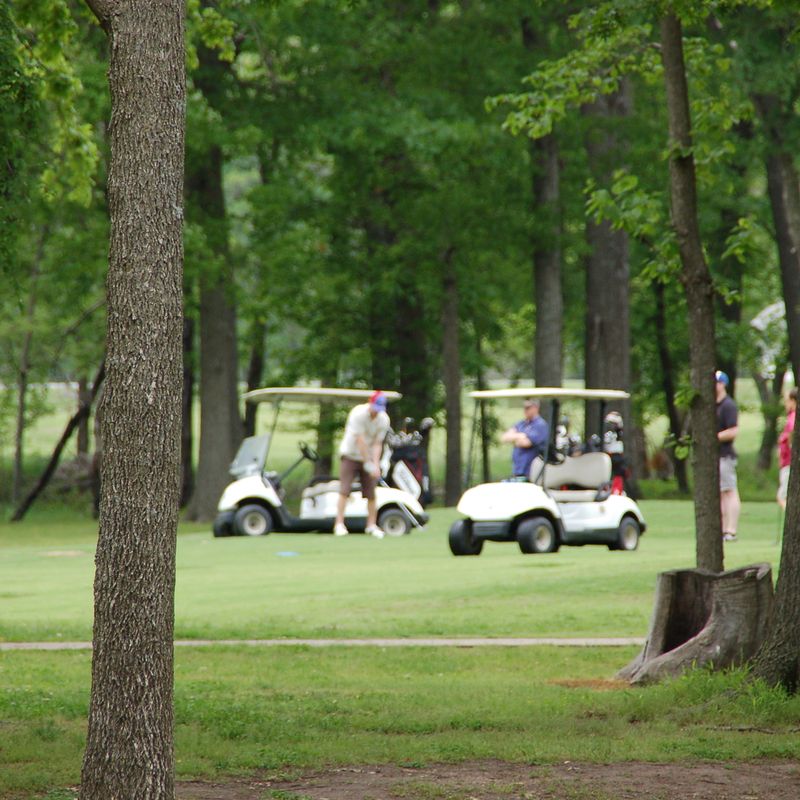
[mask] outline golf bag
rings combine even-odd
[[[386,480],[389,485],[407,492],[417,499],[423,507],[430,503],[433,498],[427,455],[430,430],[434,424],[432,418],[424,418],[417,429],[413,418],[405,418],[402,430],[397,432],[391,431],[386,439],[391,451],[389,465]]]

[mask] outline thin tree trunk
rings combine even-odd
[[[226,215],[222,181],[223,158],[220,148],[213,146],[199,168],[190,175],[188,182],[215,252],[220,256],[223,266],[219,275],[201,275],[199,328],[200,348],[200,445],[194,492],[188,508],[188,518],[205,522],[213,519],[220,494],[229,481],[228,469],[242,439],[243,427],[239,410],[236,325],[236,312],[232,297],[232,271],[229,266]]]
[[[563,377],[562,371],[563,351],[563,302],[560,236],[560,172],[557,141],[553,135],[531,142],[531,151],[534,162],[533,194],[536,225],[533,253],[534,277],[534,297],[536,313],[534,378],[537,386],[561,386]]]
[[[487,483],[491,482],[491,469],[490,450],[492,441],[491,420],[487,410],[487,404],[482,400],[479,405],[480,421],[480,438],[482,473],[482,482]],[[483,364],[482,339],[478,333],[476,345],[478,360],[478,366],[476,376],[477,390],[488,389],[485,378]]]
[[[674,368],[668,340],[666,315],[665,288],[663,284],[657,281],[653,283],[655,297],[655,322],[654,327],[659,358],[661,381],[669,425],[670,441],[667,451],[672,462],[679,490],[683,494],[689,494],[688,478],[685,458],[679,458],[676,449],[684,433],[684,421],[675,402],[675,391]]]
[[[250,349],[246,379],[247,390],[251,391],[261,387],[263,379],[265,360],[265,352],[264,345],[267,327],[266,322],[260,319],[254,321],[251,326],[249,339]],[[257,404],[247,403],[245,407],[244,424],[244,436],[249,437],[255,435],[255,427],[257,412]]]
[[[763,424],[762,436],[757,458],[756,466],[761,472],[769,469],[777,443],[778,437],[777,425],[778,421],[781,395],[783,387],[784,371],[780,368],[772,380],[754,372],[753,376],[759,394]]]
[[[34,333],[33,329],[35,312],[38,298],[37,290],[44,247],[48,232],[48,226],[44,226],[39,236],[36,252],[30,271],[28,296],[23,320],[24,332],[17,371],[17,401],[15,423],[13,472],[12,477],[12,503],[18,503],[22,492],[24,461],[24,439],[27,411],[27,394],[29,386],[29,374],[31,366],[31,352]]]
[[[89,416],[88,414],[79,421],[76,439],[76,449],[79,457],[88,457],[90,440],[89,431]],[[88,382],[85,376],[81,376],[78,382],[78,409],[90,404],[93,400]]]
[[[181,481],[180,504],[182,509],[188,504],[194,491],[194,408],[195,386],[195,361],[194,338],[195,324],[193,319],[187,316],[184,319],[182,340],[183,348],[183,381],[182,404],[181,457]]]
[[[108,299],[106,380],[102,397],[103,457],[100,527],[96,553],[92,679],[87,740],[81,776],[80,800],[174,800],[173,652],[175,557],[180,481],[181,390],[182,374],[183,158],[185,114],[184,9],[183,2],[88,0],[110,40],[109,82],[111,91],[110,155],[108,189],[111,222],[107,295]]]
[[[795,375],[800,377],[800,179],[791,154],[771,151],[766,160],[768,188],[778,248],[780,270],[786,311],[786,319],[791,363]]]
[[[450,506],[457,504],[462,490],[461,414],[461,399],[462,377],[460,355],[459,316],[459,291],[456,268],[454,261],[455,251],[450,247],[443,257],[443,308],[442,319],[443,353],[443,379],[445,391],[446,436],[445,505]]]
[[[81,396],[79,407],[75,414],[69,419],[62,435],[57,443],[45,468],[34,487],[16,508],[11,518],[12,522],[21,521],[30,508],[49,483],[57,467],[64,449],[76,428],[80,431],[81,427],[89,418],[92,406],[105,376],[105,362],[100,368],[90,389]]]
[[[695,166],[692,151],[691,125],[683,50],[681,21],[673,14],[668,14],[661,19],[661,51],[665,79],[670,145],[669,169],[672,223],[676,234],[682,266],[681,280],[686,294],[689,320],[691,382],[693,391],[691,406],[693,437],[692,459],[694,478],[694,500],[696,531],[696,562],[698,568],[720,573],[723,569],[716,410],[713,378],[715,366],[714,289],[703,251],[698,223]]]

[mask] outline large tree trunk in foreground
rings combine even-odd
[[[106,379],[102,398],[103,456],[99,538],[96,553],[92,679],[87,741],[81,776],[80,800],[170,800],[174,799],[173,654],[175,555],[180,476],[182,358],[183,170],[185,93],[183,21],[183,1],[141,0],[135,4],[118,0],[88,0],[110,40],[109,80],[112,104],[108,190],[111,223],[107,291],[108,303]]]
[[[676,675],[688,669],[712,664],[716,670],[744,663],[755,655],[764,639],[772,607],[773,595],[771,569],[768,564],[760,564],[724,573],[712,573],[705,570],[677,570],[659,574],[654,608],[647,640],[642,651],[633,661],[619,672],[617,677],[636,683],[645,683]]]
[[[695,168],[692,152],[691,123],[683,52],[681,23],[676,16],[669,14],[661,19],[661,39],[668,112],[670,148],[669,168],[672,223],[676,234],[682,266],[681,279],[686,295],[689,320],[691,381],[693,392],[691,407],[693,437],[692,460],[694,479],[694,499],[697,567],[715,572],[723,570],[717,430],[714,378],[715,362],[714,287],[703,252],[698,221]]]
[[[792,445],[791,466],[779,574],[776,588],[775,607],[765,642],[753,665],[753,673],[772,685],[780,685],[793,694],[800,688],[800,439],[797,434],[800,427],[796,416]]]

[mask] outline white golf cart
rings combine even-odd
[[[556,452],[554,422],[559,419],[561,403],[565,400],[599,400],[601,422],[605,415],[604,407],[607,402],[629,398],[627,393],[615,390],[572,390],[560,388],[517,388],[477,391],[470,393],[478,405],[481,401],[514,400],[520,403],[526,398],[535,398],[550,405],[549,412],[543,414],[550,422],[550,439],[545,457],[534,459],[528,478],[482,484],[469,489],[463,494],[457,507],[463,517],[452,524],[449,534],[449,543],[452,554],[459,556],[480,554],[485,541],[516,541],[525,554],[555,552],[562,545],[606,544],[610,550],[635,550],[646,525],[638,505],[626,494],[611,494],[611,457],[605,452],[585,452],[577,456]]]
[[[263,536],[273,531],[288,532],[332,532],[339,493],[339,481],[332,478],[315,478],[302,492],[299,516],[295,516],[286,508],[283,482],[289,473],[305,460],[315,461],[319,458],[315,450],[304,442],[299,443],[300,456],[283,474],[266,469],[267,458],[281,408],[287,401],[318,405],[325,402],[366,402],[372,394],[372,390],[329,388],[277,387],[255,390],[244,394],[244,399],[251,403],[271,402],[274,410],[270,433],[245,439],[229,469],[234,480],[225,488],[218,504],[218,512],[213,529],[215,538],[234,535]],[[379,526],[390,536],[404,535],[427,522],[428,516],[416,498],[405,491],[387,486],[382,479],[375,491]],[[346,505],[345,522],[350,531],[365,531],[368,503],[355,483]],[[398,400],[401,395],[397,392],[385,391],[388,400]],[[381,465],[389,465],[387,455]]]

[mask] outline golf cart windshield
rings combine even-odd
[[[259,436],[249,437],[244,439],[229,469],[231,475],[235,480],[251,475],[260,473],[264,466],[271,438],[269,434],[264,434]]]

